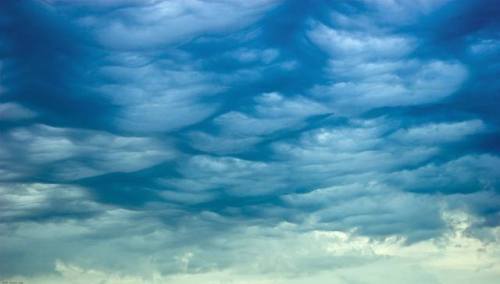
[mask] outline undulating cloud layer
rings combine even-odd
[[[30,283],[317,283],[351,284],[358,283],[497,283],[500,276],[500,8],[498,1],[407,0],[298,1],[290,0],[41,0],[19,1],[0,1],[0,280]]]

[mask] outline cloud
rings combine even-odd
[[[173,44],[202,35],[218,34],[246,26],[260,16],[261,13],[273,7],[279,1],[269,0],[260,0],[249,3],[245,1],[228,1],[216,2],[193,0],[191,1],[150,1],[146,2],[128,1],[115,1],[111,3],[85,2],[77,3],[74,7],[67,5],[66,1],[52,1],[54,7],[63,10],[73,10],[77,8],[82,9],[76,22],[87,29],[93,30],[98,41],[103,45],[114,49],[125,50],[151,49]],[[91,13],[93,6],[97,6],[105,16],[97,17]],[[219,15],[226,15],[224,18]]]
[[[390,174],[387,178],[392,183],[408,191],[423,192],[441,192],[450,194],[464,192],[473,192],[497,188],[500,181],[500,176],[496,173],[496,169],[500,161],[498,157],[484,154],[485,155],[469,155],[441,164],[430,163],[418,168],[410,170],[404,170]]]
[[[354,72],[365,73],[372,67],[380,68],[373,77],[350,78],[348,73],[337,72],[334,67],[331,77],[347,77],[346,80],[341,80],[334,82],[330,85],[317,85],[311,91],[313,95],[329,100],[333,111],[342,115],[355,115],[374,108],[415,105],[438,102],[456,92],[466,77],[467,71],[460,63],[434,61],[427,63],[410,62],[406,63],[398,62],[396,66],[389,63],[389,67],[384,67],[384,62],[377,66],[372,65],[366,66],[361,62],[356,66],[352,65]],[[400,66],[392,72],[389,70],[398,65]],[[384,73],[384,69],[389,71]]]
[[[481,120],[470,120],[468,121],[445,123],[437,123],[414,127],[407,129],[399,130],[391,136],[398,140],[407,143],[430,144],[442,143],[460,141],[466,137],[482,131],[486,128]]]
[[[279,51],[275,49],[267,49],[263,50],[255,49],[240,49],[230,53],[231,57],[236,59],[242,63],[252,63],[257,62],[267,64],[271,63],[276,60],[279,55]]]
[[[315,23],[312,27],[308,34],[309,38],[322,49],[332,56],[339,57],[353,57],[369,59],[399,58],[407,55],[416,47],[413,39],[403,36],[383,35],[375,36],[371,34],[358,33],[347,31],[333,29],[323,24]]]
[[[213,75],[198,71],[195,67],[188,64],[176,64],[169,60],[159,60],[154,57],[146,57],[133,53],[119,54],[109,57],[110,63],[99,68],[99,73],[105,78],[107,83],[96,86],[96,90],[102,95],[110,99],[113,104],[117,105],[121,108],[116,115],[114,122],[119,129],[135,132],[158,132],[175,130],[198,122],[212,114],[216,108],[216,104],[203,102],[203,99],[222,90],[222,86],[212,81]]]
[[[207,246],[187,246],[172,248],[168,250],[152,250],[149,259],[137,254],[137,249],[146,250],[166,244],[177,237],[162,230],[149,230],[156,223],[138,217],[137,213],[121,212],[111,213],[79,225],[66,223],[58,227],[52,226],[40,227],[35,224],[22,224],[9,238],[25,236],[49,246],[56,241],[40,236],[53,234],[49,230],[56,230],[62,234],[57,234],[58,241],[72,239],[79,243],[63,242],[65,249],[79,250],[79,258],[53,257],[50,262],[55,272],[33,277],[25,276],[8,278],[37,283],[63,283],[70,278],[85,284],[89,281],[107,281],[111,283],[160,283],[168,282],[185,283],[231,281],[237,283],[302,283],[310,281],[317,283],[353,283],[359,282],[376,283],[383,278],[392,283],[399,283],[403,279],[417,283],[424,280],[429,283],[453,282],[464,283],[470,279],[480,277],[484,283],[494,283],[498,266],[495,261],[499,247],[470,237],[465,233],[470,224],[467,214],[460,212],[449,212],[445,217],[451,229],[440,238],[405,246],[402,239],[392,238],[377,240],[354,235],[350,232],[317,230],[303,233],[295,225],[283,223],[273,228],[264,228],[256,226],[239,227],[229,233],[211,238]],[[88,236],[92,236],[91,227],[98,228],[116,238],[114,242],[96,247],[87,247],[85,251],[81,246],[86,246]],[[103,255],[115,250],[119,255],[114,264],[101,262],[100,269],[89,268],[86,259],[90,252]],[[139,228],[119,226],[124,222],[116,222],[118,218],[134,222]],[[117,263],[129,268],[126,273],[112,272]],[[167,267],[176,268],[182,271],[177,273],[164,273]],[[388,265],[399,269],[389,272],[382,269]],[[63,231],[70,229],[88,234],[73,234]],[[120,230],[127,233],[127,238],[113,233]],[[32,235],[26,234],[35,229],[41,230],[39,234]],[[122,260],[134,256],[134,264]],[[30,257],[38,259],[39,255],[35,253]],[[187,237],[183,245],[191,241]],[[412,277],[407,280],[410,270]],[[460,259],[459,255],[468,256]],[[483,271],[479,276],[477,270]],[[200,226],[206,223],[198,222]],[[130,273],[139,270],[136,274]]]
[[[269,193],[283,189],[286,185],[282,175],[276,175],[276,171],[282,171],[279,166],[262,162],[251,161],[230,157],[217,157],[202,155],[192,157],[187,161],[178,169],[182,174],[183,178],[165,179],[167,185],[173,186],[181,190],[194,191],[221,191],[238,196],[257,196],[265,193]],[[259,180],[254,180],[254,176],[260,176]]]
[[[318,102],[302,96],[290,97],[286,97],[278,93],[273,92],[271,93],[265,93],[255,98],[256,103],[255,108],[256,115],[264,117],[280,117],[278,118],[286,117],[305,118],[309,116],[318,115],[328,113],[328,109]]]
[[[419,16],[430,14],[441,7],[446,4],[450,0],[422,0],[414,1],[370,0],[362,0],[369,6],[376,10],[376,14],[384,21],[394,24],[408,24],[408,22],[413,22],[417,20]]]
[[[263,118],[262,119],[249,116],[243,113],[237,112],[228,112],[214,119],[214,123],[223,127],[224,131],[231,135],[242,136],[252,136],[269,134],[285,128],[292,128],[297,123],[295,120],[291,120],[284,118],[273,119]]]
[[[27,108],[24,107],[15,103],[2,103],[4,104],[0,104],[0,120],[21,120],[34,118],[36,116],[35,112],[32,111]]]
[[[328,109],[319,103],[304,97],[299,96],[293,97],[286,97],[278,93],[265,93],[254,98],[255,104],[249,114],[232,111],[219,116],[214,119],[214,123],[222,129],[222,132],[228,135],[239,137],[265,135],[285,129],[293,129],[299,126],[307,117],[329,113]]]
[[[478,40],[470,45],[469,49],[471,53],[478,55],[490,54],[491,53],[498,52],[499,46],[500,46],[500,42],[498,40],[494,39],[486,38],[488,39],[482,39]]]
[[[13,171],[21,176],[28,177],[35,175],[48,175],[52,178],[67,180],[72,180],[115,172],[131,172],[152,166],[163,161],[173,158],[175,152],[167,145],[155,139],[139,137],[122,137],[103,132],[89,130],[60,128],[43,125],[33,125],[35,126],[15,128],[2,135],[2,149],[0,153],[2,161],[2,168]],[[17,151],[22,148],[22,154]]]
[[[3,210],[0,215],[3,221],[10,223],[29,220],[58,219],[89,217],[104,210],[104,207],[90,200],[89,194],[81,187],[71,185],[49,184],[33,183],[35,184],[3,183],[0,186],[0,191],[2,196],[0,200]]]
[[[287,142],[277,142],[272,145],[276,155],[282,159],[286,159],[290,163],[294,164],[298,171],[309,173],[317,178],[322,177],[323,181],[334,179],[347,174],[391,171],[395,169],[414,166],[432,157],[438,153],[438,147],[418,144],[402,145],[385,139],[385,133],[391,130],[390,124],[380,120],[360,120],[343,127],[314,129],[303,133],[298,139]]]
[[[329,64],[327,69],[330,80],[329,84],[318,84],[312,88],[311,93],[328,101],[332,111],[341,115],[355,115],[374,108],[416,105],[437,102],[457,91],[461,86],[467,77],[467,68],[459,62],[439,60],[440,59],[424,60],[415,58],[413,53],[421,42],[407,35],[384,33],[363,27],[357,30],[332,28],[320,23],[313,23],[310,28],[308,35],[311,41],[330,56]]]
[[[239,153],[250,150],[252,146],[262,141],[265,136],[282,131],[300,129],[308,118],[315,116],[329,113],[328,108],[318,102],[302,96],[285,96],[275,92],[261,94],[253,98],[253,105],[244,112],[236,111],[231,111],[218,116],[213,119],[213,124],[218,127],[218,132],[214,135],[202,132],[191,132],[188,137],[191,139],[191,145],[195,148],[207,152],[221,154]]]
[[[459,1],[424,0],[412,1],[372,0],[324,2],[286,1],[123,0],[95,1],[44,0],[40,1],[0,1],[0,208],[0,278],[31,283],[329,283],[496,283],[499,272],[499,138],[498,97],[498,10],[491,0],[463,3]]]
[[[311,226],[325,229],[345,231],[354,230],[359,234],[374,237],[385,237],[393,235],[404,235],[411,241],[426,239],[433,236],[439,235],[444,227],[440,215],[440,200],[436,197],[422,196],[400,192],[385,185],[374,183],[368,184],[349,184],[319,189],[303,194],[293,194],[284,196],[284,200],[292,206],[319,208],[307,216],[305,222],[315,224]]]

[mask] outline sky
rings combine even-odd
[[[497,0],[458,1],[450,0],[216,0],[0,0],[0,280],[27,284],[70,283],[345,284],[443,284],[496,283],[500,277],[500,6]]]

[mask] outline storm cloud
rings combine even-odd
[[[367,0],[345,1],[226,0],[218,1],[111,0],[107,1],[30,0],[0,2],[0,278],[30,283],[402,283],[495,283],[500,274],[500,117],[497,112],[500,105],[500,6],[494,1],[458,1],[436,0],[402,1]]]

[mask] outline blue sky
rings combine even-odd
[[[500,104],[500,5],[494,0],[470,1],[434,0],[360,0],[344,1],[226,0],[214,1],[192,0],[35,0],[0,2],[0,279],[39,283],[392,283],[494,283],[500,276],[500,118],[498,111]]]

